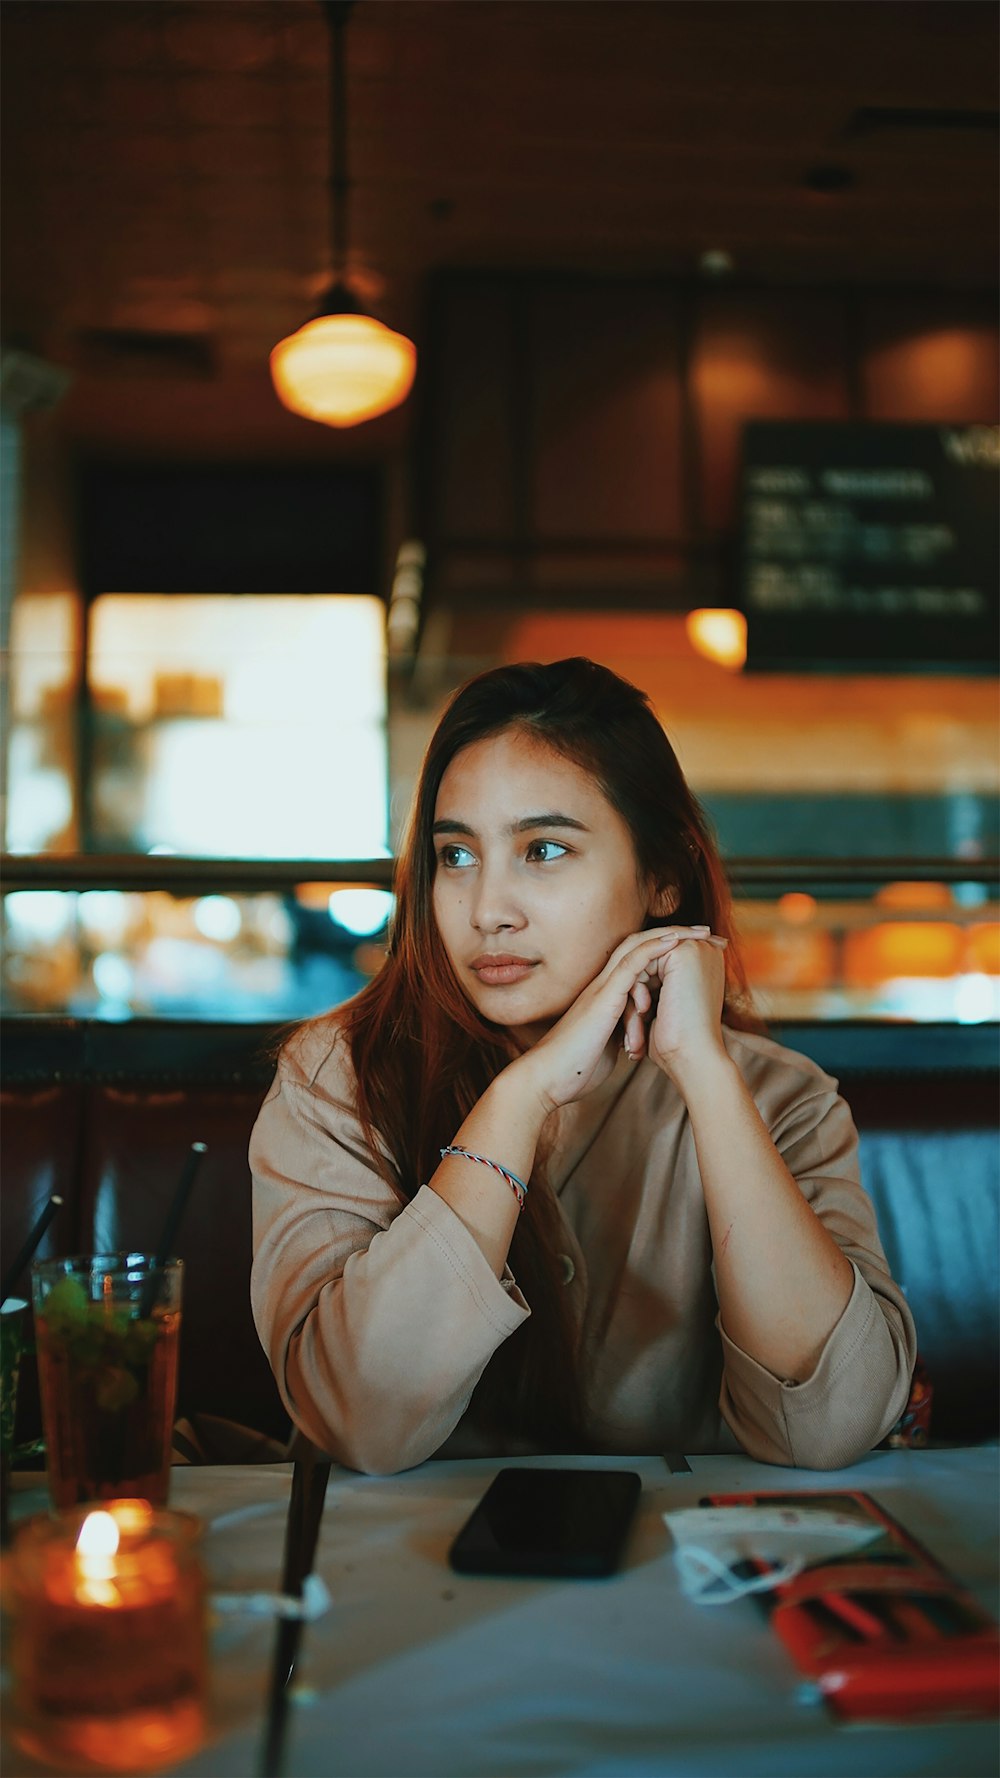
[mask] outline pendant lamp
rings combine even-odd
[[[345,429],[399,406],[409,393],[416,369],[416,349],[410,340],[366,314],[347,282],[347,170],[344,35],[353,0],[322,0],[330,38],[331,176],[333,279],[315,316],[275,346],[270,355],[271,374],[278,397],[290,411],[327,425]]]

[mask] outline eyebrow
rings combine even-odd
[[[581,821],[557,811],[524,817],[514,824],[513,831],[519,833],[542,827],[568,828],[584,832],[589,831]]]
[[[540,828],[560,828],[586,832],[590,831],[584,823],[570,816],[556,811],[523,817],[512,824],[510,831],[514,833],[524,833]],[[443,819],[434,822],[432,829],[433,835],[459,834],[472,837],[476,830],[466,822],[454,819]]]

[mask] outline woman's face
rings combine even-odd
[[[509,1028],[525,1046],[537,1040],[570,1006],[624,938],[642,928],[653,902],[643,883],[629,829],[589,773],[535,737],[515,728],[468,746],[456,755],[443,776],[435,808],[433,908],[436,924],[453,969],[468,998],[487,1019]]]

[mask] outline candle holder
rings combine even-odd
[[[198,1746],[203,1736],[206,1661],[204,1583],[196,1546],[198,1522],[189,1515],[154,1509],[144,1500],[118,1500],[101,1507],[31,1520],[16,1533],[6,1573],[7,1600],[12,1616],[13,1726],[20,1745],[42,1758],[112,1772],[139,1773],[181,1759]]]

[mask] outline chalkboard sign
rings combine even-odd
[[[748,621],[748,671],[996,672],[998,661],[998,531],[1000,527],[1000,429],[990,426],[752,422],[745,428],[741,554],[741,602]]]

